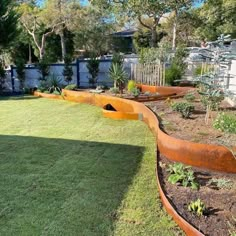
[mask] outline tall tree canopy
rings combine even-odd
[[[0,9],[0,49],[3,48],[8,47],[12,41],[13,41],[17,34],[17,21],[18,17],[16,13],[13,9],[13,1],[11,0],[1,0]]]
[[[208,39],[209,40],[215,40],[221,34],[230,34],[233,36],[231,37],[236,37],[236,4],[235,0],[207,0],[203,5],[198,11],[199,17],[201,21],[201,25],[196,32],[200,37],[203,37]]]

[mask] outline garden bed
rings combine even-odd
[[[222,145],[232,149],[236,151],[235,147],[236,145],[236,134],[228,133],[223,132],[213,128],[213,122],[219,112],[213,111],[209,120],[208,124],[205,123],[205,117],[206,113],[204,108],[198,98],[193,104],[195,108],[195,110],[189,119],[183,119],[180,114],[172,110],[171,106],[169,104],[170,101],[166,101],[166,100],[154,102],[149,102],[145,103],[149,108],[157,114],[160,119],[160,124],[162,129],[169,135],[179,139],[186,140],[197,143],[211,144],[218,145]],[[227,102],[222,102],[220,106],[220,111],[223,111],[229,114],[236,114],[236,108],[231,107]],[[186,102],[184,98],[180,98],[172,101],[179,102]]]
[[[194,190],[190,188],[172,184],[167,181],[169,174],[167,170],[169,164],[173,163],[161,155],[158,168],[159,177],[163,189],[168,199],[179,214],[197,229],[205,235],[214,236],[221,236],[234,235],[232,233],[236,227],[236,222],[234,218],[236,214],[236,174],[228,174],[210,171],[205,171],[199,168],[192,168],[195,174],[196,180],[200,185],[199,190]],[[206,210],[203,216],[197,216],[188,210],[188,206],[190,202],[199,199],[205,204]],[[212,178],[219,180],[219,188],[216,182],[211,183]]]
[[[219,236],[235,235],[230,233],[235,232],[236,228],[236,175],[212,171],[200,168],[192,168],[197,181],[200,185],[199,190],[194,190],[188,187],[184,187],[179,184],[172,184],[167,181],[169,174],[167,170],[170,163],[174,163],[161,154],[159,161],[158,172],[161,185],[168,199],[177,212],[188,222],[205,235],[215,236]],[[187,102],[183,97],[175,100],[169,99],[160,101],[144,103],[159,117],[160,123],[160,128],[169,135],[180,140],[184,140],[196,143],[225,146],[235,154],[236,150],[236,134],[226,133],[213,128],[213,122],[221,110],[231,115],[235,114],[235,108],[231,107],[227,102],[223,101],[220,105],[219,111],[212,111],[208,124],[205,123],[206,112],[199,98],[192,102],[195,108],[194,112],[189,119],[183,119],[180,114],[172,110],[171,103],[178,102]],[[205,204],[206,208],[204,215],[199,217],[188,210],[188,205],[199,198]],[[223,185],[219,188],[217,180]],[[212,181],[212,179],[217,181]]]

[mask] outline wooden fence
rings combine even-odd
[[[165,65],[163,64],[131,64],[131,79],[141,84],[157,86],[161,86],[165,85]]]

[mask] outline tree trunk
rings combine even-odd
[[[173,33],[172,46],[172,50],[175,50],[176,46],[176,30],[177,22],[175,21],[173,25]]]
[[[153,27],[151,31],[152,35],[151,40],[151,47],[157,47],[157,36],[156,27]]]
[[[64,31],[62,30],[59,35],[60,35],[61,45],[62,57],[63,62],[66,55],[66,47],[65,42]]]
[[[175,14],[173,26],[173,33],[172,46],[172,50],[175,50],[176,48],[176,37],[177,23],[177,10],[175,10]]]
[[[32,64],[32,54],[31,45],[29,43],[29,54],[28,63],[31,64]]]

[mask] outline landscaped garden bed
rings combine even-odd
[[[158,171],[161,184],[164,191],[168,199],[177,212],[188,222],[205,235],[214,236],[225,235],[223,236],[232,235],[231,232],[235,232],[236,223],[235,219],[236,211],[236,178],[235,174],[230,174],[210,171],[199,168],[190,168],[194,173],[196,183],[199,183],[199,189],[193,190],[191,186],[187,187],[182,186],[181,183],[173,184],[168,181],[169,176],[172,175],[168,171],[169,166],[174,163],[161,155],[159,161]],[[195,212],[191,212],[188,208],[191,202],[199,199],[205,204],[205,209],[202,215],[198,216]]]
[[[205,168],[192,168],[193,173],[187,176],[189,187],[183,186],[181,180],[178,179],[182,172],[178,176],[168,170],[173,161],[161,154],[159,159],[158,174],[161,185],[168,199],[179,215],[183,217],[188,222],[205,235],[217,236],[220,235],[234,235],[236,224],[235,216],[236,214],[236,178],[235,174],[230,174],[212,171]],[[190,103],[194,108],[191,115],[184,119],[182,114],[174,109],[175,104],[186,104],[186,98],[172,99],[169,98],[165,100],[149,102],[145,103],[151,110],[155,112],[159,119],[161,129],[170,136],[180,140],[185,140],[188,142],[222,146],[227,147],[235,156],[236,146],[236,134],[234,133],[234,122],[227,124],[227,120],[221,121],[223,112],[231,117],[235,117],[235,109],[224,101],[220,103],[219,110],[215,111],[211,111],[206,124],[206,109],[202,103],[199,95],[195,93],[195,99]],[[198,200],[204,205],[204,210],[201,215],[197,216],[197,207],[195,212],[190,209],[191,202]],[[196,190],[191,188],[191,179],[193,175],[197,184]],[[223,126],[229,128],[227,131],[233,131],[232,133],[216,129]],[[187,158],[183,155],[183,160]],[[213,147],[212,152],[215,152]],[[170,177],[171,174],[175,176]]]

